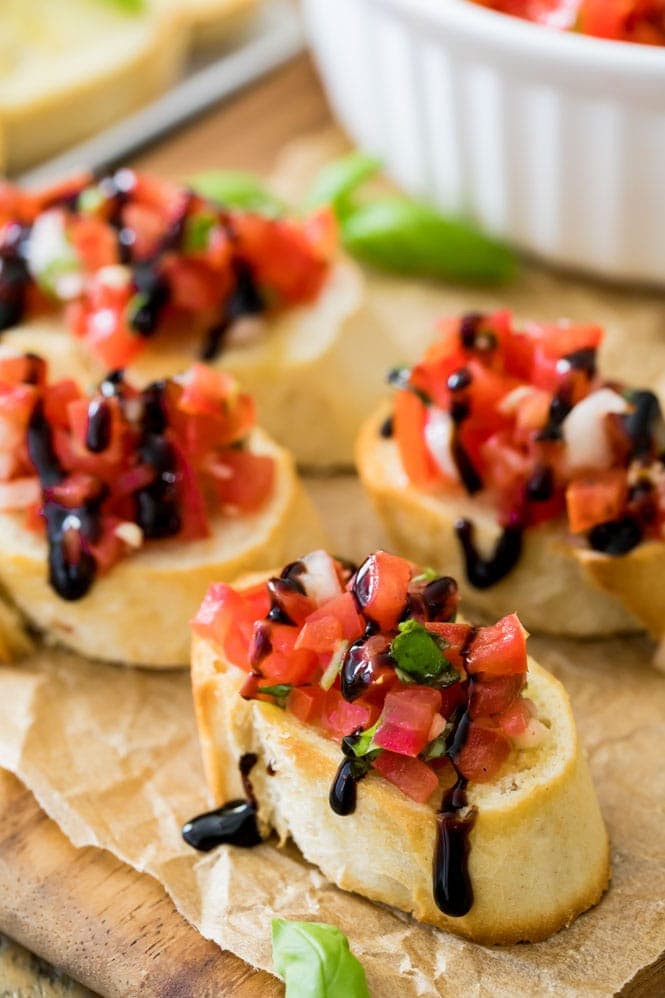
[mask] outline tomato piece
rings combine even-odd
[[[299,634],[296,644],[297,648],[306,648],[318,654],[324,654],[331,653],[343,636],[342,627],[339,620],[335,617],[330,615],[325,615],[306,620]]]
[[[394,433],[402,462],[406,474],[416,487],[428,490],[433,488],[442,481],[443,477],[437,467],[426,443],[424,432],[427,418],[427,407],[414,392],[408,390],[398,391],[395,399],[394,418]]]
[[[322,717],[322,725],[330,734],[339,739],[350,734],[359,728],[366,729],[372,726],[378,714],[378,709],[366,704],[356,702],[350,703],[343,699],[338,690],[332,689],[327,692]]]
[[[131,329],[127,322],[127,307],[134,293],[129,273],[124,274],[121,268],[113,268],[113,278],[105,267],[91,278],[82,316],[79,321],[80,329],[90,348],[109,370],[125,367],[144,350],[145,340]]]
[[[323,618],[334,618],[339,625],[341,637],[350,642],[357,640],[364,633],[366,626],[364,619],[358,612],[354,598],[350,592],[346,592],[324,602],[319,608],[310,614],[307,620],[307,624],[313,624]]]
[[[376,745],[399,754],[416,757],[429,741],[429,733],[434,717],[441,707],[441,696],[438,690],[428,687],[415,687],[391,691],[386,696],[380,720],[380,724],[374,739]]]
[[[496,722],[505,734],[510,737],[517,737],[525,732],[532,718],[536,712],[535,707],[531,701],[521,698],[517,698],[510,706],[506,708],[496,720]]]
[[[439,780],[433,770],[422,760],[384,750],[373,762],[373,768],[406,795],[416,802],[424,804],[439,787]]]
[[[79,215],[68,221],[67,232],[70,241],[86,272],[93,273],[105,266],[119,263],[117,234],[113,228],[101,220],[89,215]]]
[[[444,655],[457,670],[464,668],[462,652],[468,641],[472,630],[471,625],[463,623],[437,622],[425,621],[424,627],[445,641]]]
[[[213,583],[208,589],[199,610],[191,622],[191,627],[196,634],[221,648],[230,663],[249,672],[249,650],[254,628],[255,616],[241,595],[230,586],[223,583]]]
[[[308,649],[292,649],[287,651],[276,649],[259,663],[260,674],[272,684],[290,684],[297,686],[311,682],[319,665],[317,656]],[[271,637],[275,649],[275,641],[271,628]]]
[[[357,571],[353,585],[353,593],[365,617],[377,623],[382,631],[389,631],[395,628],[405,609],[412,570],[410,563],[399,557],[381,550],[367,558]]]
[[[174,256],[164,260],[163,273],[168,281],[171,293],[171,303],[176,307],[196,314],[220,308],[223,301],[231,289],[232,278],[230,268],[222,270],[214,268],[204,259]]]
[[[215,472],[214,483],[218,500],[224,507],[234,507],[243,512],[253,512],[262,506],[272,491],[275,479],[275,463],[272,457],[241,450],[226,450],[215,467],[225,469],[228,477],[224,478]]]
[[[508,738],[499,730],[484,726],[472,720],[469,726],[466,742],[454,760],[459,773],[472,782],[487,782],[491,780],[509,756],[511,748]]]
[[[574,533],[586,532],[599,523],[619,519],[626,507],[628,492],[627,472],[623,467],[585,474],[573,480],[566,489],[566,506],[570,531]]]
[[[304,723],[315,724],[320,722],[324,707],[326,694],[319,686],[307,686],[305,687],[293,687],[289,693],[286,703],[286,710]]]
[[[190,415],[204,414],[220,419],[235,403],[238,393],[237,381],[233,376],[223,371],[216,370],[202,363],[195,363],[190,367],[184,380],[182,392],[178,400],[178,409]]]
[[[526,678],[525,674],[514,673],[506,676],[493,676],[487,677],[482,674],[475,675],[471,683],[471,692],[469,702],[469,715],[473,720],[482,717],[490,717],[500,714],[509,709],[514,702],[519,698],[521,692],[524,687]]]
[[[561,381],[561,372],[558,366],[560,359],[583,349],[597,349],[603,338],[603,331],[599,326],[591,324],[559,324],[530,324],[526,329],[534,339],[534,359],[531,380],[535,386],[554,391]]]
[[[527,669],[526,633],[516,614],[511,614],[499,620],[495,625],[478,628],[465,658],[467,671],[471,674],[482,673],[489,675],[508,675],[516,673],[525,673]]]
[[[299,626],[303,624],[312,612],[314,605],[311,599],[301,592],[287,579],[273,577],[268,580],[267,588],[271,598],[271,604],[284,614],[292,624]],[[298,636],[299,641],[302,632]],[[307,647],[307,643],[302,646]]]

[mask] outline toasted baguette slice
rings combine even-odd
[[[8,168],[16,172],[97,131],[154,98],[176,80],[184,61],[189,37],[182,10],[165,0],[151,0],[139,14],[123,10],[121,5],[93,0],[69,0],[65,3],[54,3],[47,0],[5,0],[2,6],[2,57],[0,61],[0,128],[3,132]]]
[[[205,47],[218,44],[232,38],[239,31],[245,28],[258,7],[258,0],[172,0],[175,6],[180,9],[189,22],[192,33],[193,45]]]
[[[458,579],[464,603],[494,617],[517,611],[526,629],[546,633],[584,637],[634,632],[651,626],[646,608],[642,611],[634,589],[631,571],[638,571],[645,550],[655,545],[642,545],[619,559],[586,550],[557,524],[548,524],[525,531],[522,555],[517,566],[501,582],[485,590],[475,589],[466,580],[463,558],[453,527],[460,517],[468,517],[473,522],[480,551],[491,553],[500,532],[494,507],[468,496],[461,489],[429,495],[412,486],[405,473],[395,441],[381,437],[379,430],[390,410],[383,406],[364,424],[358,439],[356,457],[360,478],[387,530],[396,552],[420,564],[428,564]],[[659,599],[661,627],[665,629],[665,611],[661,587],[654,587],[651,599]],[[665,544],[656,544],[661,571],[665,568]]]
[[[515,753],[492,783],[469,785],[468,800],[478,811],[470,839],[469,871],[475,900],[468,914],[460,918],[447,917],[436,907],[432,894],[432,865],[436,831],[435,808],[441,803],[416,804],[374,771],[359,784],[357,811],[341,818],[331,810],[327,796],[341,757],[339,745],[270,703],[243,700],[238,692],[247,675],[224,661],[213,645],[195,637],[192,652],[193,691],[208,785],[218,803],[244,796],[237,762],[246,753],[255,753],[258,760],[249,773],[263,834],[274,828],[282,843],[290,836],[308,861],[318,865],[327,877],[341,887],[412,913],[416,918],[487,945],[543,940],[600,900],[609,880],[608,840],[583,751],[580,747],[568,698],[561,684],[531,660],[527,692],[551,733],[539,749]]]
[[[374,405],[385,391],[381,372],[392,359],[381,328],[364,306],[364,279],[359,268],[349,260],[337,264],[315,303],[292,308],[262,323],[253,339],[243,345],[228,345],[213,364],[236,376],[245,390],[256,398],[259,421],[279,443],[291,450],[298,464],[319,469],[352,465],[354,440],[369,405]],[[40,319],[6,332],[2,341],[14,350],[35,352],[48,359],[52,370],[92,386],[106,373],[81,342],[67,332],[61,321]],[[161,333],[126,371],[128,379],[139,386],[186,369],[199,354],[202,338],[184,331]]]
[[[107,574],[97,578],[86,597],[72,603],[59,598],[47,582],[47,547],[44,538],[24,528],[22,514],[0,514],[0,582],[29,620],[51,639],[89,657],[151,667],[176,667],[186,665],[189,659],[189,621],[197,609],[208,585],[214,580],[232,579],[240,572],[287,560],[321,543],[324,535],[316,512],[295,473],[292,457],[257,429],[248,438],[252,452],[271,455],[276,463],[275,492],[264,508],[255,513],[215,520],[210,538],[183,543],[176,540],[147,543],[140,551],[117,562]]]

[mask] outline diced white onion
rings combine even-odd
[[[588,469],[603,470],[611,467],[613,459],[605,418],[609,413],[625,413],[629,408],[626,400],[616,392],[608,388],[602,388],[587,396],[573,408],[563,422],[562,430],[566,448],[566,464],[569,471]]]
[[[124,521],[116,526],[114,531],[117,537],[129,547],[136,549],[140,548],[143,542],[143,531],[136,523],[129,521]]]
[[[96,273],[95,277],[96,281],[110,288],[115,288],[119,289],[128,285],[131,281],[131,272],[129,268],[118,264],[104,266]]]
[[[63,298],[75,297],[81,290],[81,264],[72,246],[67,237],[63,212],[57,208],[38,215],[32,227],[25,251],[25,257],[29,272],[40,286],[50,293]],[[73,280],[78,277],[78,286]]]
[[[543,744],[549,735],[549,730],[541,721],[532,716],[524,732],[511,738],[514,746],[519,749],[533,749],[538,747]]]
[[[304,588],[307,595],[319,605],[341,594],[342,588],[333,559],[325,550],[317,550],[305,556],[302,561],[305,566],[305,572],[299,574],[298,578]]]
[[[454,425],[450,414],[432,405],[429,409],[424,431],[427,448],[440,471],[449,479],[457,480],[459,476],[452,454],[451,447],[454,429]]]

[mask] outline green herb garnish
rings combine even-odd
[[[373,738],[377,731],[380,722],[380,718],[373,726],[357,734],[348,735],[343,738],[342,743],[344,747],[353,752],[356,757],[365,757],[375,751],[378,755],[378,751],[373,745]]]
[[[188,217],[185,222],[183,245],[185,252],[191,253],[204,251],[208,248],[210,237],[210,233],[217,223],[217,219],[211,214],[205,214],[201,213]]]
[[[429,631],[418,621],[411,619],[399,624],[399,633],[392,641],[390,653],[396,664],[396,671],[402,681],[419,683],[436,686],[448,686],[460,679],[459,675],[444,654],[445,643],[443,639]]]
[[[105,2],[117,7],[121,9],[123,12],[131,14],[138,14],[144,12],[146,5],[146,0],[105,0]]]
[[[432,759],[441,758],[447,754],[448,748],[448,740],[453,730],[454,726],[451,722],[447,722],[443,732],[436,738],[427,744],[421,755],[424,761],[428,761]]]
[[[260,178],[250,173],[241,171],[219,170],[210,170],[195,175],[189,179],[189,185],[197,193],[208,200],[226,207],[265,215],[269,217],[278,217],[284,213],[284,204],[269,192]]]
[[[306,199],[306,207],[311,208],[330,204],[340,222],[354,210],[353,196],[359,187],[378,173],[381,167],[380,161],[374,157],[355,151],[328,164],[321,169]]]
[[[274,969],[286,982],[286,998],[370,998],[363,967],[350,950],[347,937],[337,927],[323,923],[291,921],[278,918],[272,920],[272,940]]]
[[[431,567],[427,567],[420,573],[412,578],[412,583],[418,583],[423,582],[428,583],[438,578],[439,578],[439,573]]]
[[[292,688],[292,684],[276,684],[278,685],[266,686],[258,686],[258,693],[270,695],[275,698],[278,706],[285,707],[288,696]]]

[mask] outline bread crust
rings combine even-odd
[[[47,582],[47,548],[45,539],[24,528],[21,514],[0,514],[0,583],[27,618],[50,639],[89,657],[149,667],[183,667],[189,662],[189,620],[196,612],[210,582],[232,580],[239,572],[289,560],[326,541],[317,513],[296,474],[291,456],[261,431],[254,430],[249,442],[253,452],[271,455],[276,461],[275,492],[263,509],[255,513],[221,519],[214,523],[211,538],[183,543],[176,541],[150,542],[137,552],[120,560],[107,574],[97,578],[88,594],[74,603],[60,599]]]
[[[469,913],[461,918],[449,918],[436,907],[432,895],[432,865],[438,801],[418,805],[374,772],[359,784],[357,810],[342,818],[329,809],[328,792],[341,758],[339,746],[272,704],[242,700],[237,694],[246,674],[224,662],[217,649],[195,636],[192,651],[193,692],[206,775],[214,800],[219,803],[244,795],[238,771],[238,759],[248,751],[258,755],[250,777],[259,806],[259,819],[263,833],[275,828],[282,842],[292,837],[304,856],[339,886],[411,913],[418,919],[487,945],[544,940],[600,900],[610,876],[608,839],[566,693],[560,683],[531,661],[528,694],[537,704],[540,716],[551,724],[551,739],[544,748],[515,754],[494,783],[469,787],[469,801],[478,811],[470,837],[469,871],[476,899]]]
[[[360,478],[398,553],[420,564],[427,564],[458,579],[464,603],[495,618],[517,610],[526,628],[538,632],[579,637],[588,637],[635,632],[647,627],[665,608],[653,612],[649,605],[662,598],[662,586],[653,586],[650,594],[646,572],[665,568],[665,544],[643,545],[619,559],[586,550],[555,523],[528,529],[523,538],[523,551],[518,566],[498,584],[481,591],[467,584],[462,553],[453,528],[458,518],[467,517],[473,521],[480,550],[491,552],[500,532],[494,508],[477,499],[470,499],[462,489],[452,489],[444,494],[425,494],[412,485],[405,474],[395,440],[382,438],[378,430],[390,410],[387,404],[380,407],[364,424],[357,440],[356,461]],[[634,576],[639,575],[646,584],[638,585]]]
[[[281,445],[290,449],[299,465],[319,469],[352,466],[355,438],[368,409],[379,401],[385,390],[382,373],[387,344],[381,326],[365,307],[365,280],[358,266],[344,259],[334,267],[316,302],[288,309],[267,321],[265,332],[244,346],[228,346],[212,365],[237,376],[244,390],[256,397],[259,421]],[[89,385],[96,384],[106,372],[79,341],[57,321],[40,319],[8,331],[2,339],[9,349],[36,352],[54,364],[58,374],[70,363],[69,376]],[[181,372],[198,359],[201,337],[165,332],[126,371],[128,380],[138,386]]]

